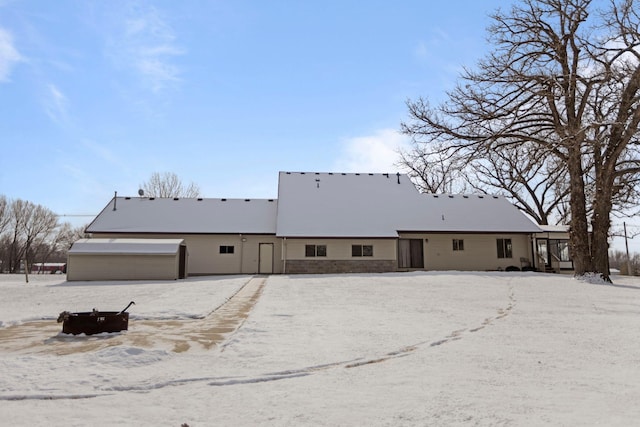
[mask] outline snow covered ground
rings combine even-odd
[[[565,276],[530,273],[486,273],[430,272],[364,275],[273,276],[265,279],[246,276],[192,278],[178,282],[66,282],[64,275],[31,276],[28,284],[22,276],[0,275],[0,424],[15,426],[164,426],[271,425],[278,426],[551,425],[638,425],[640,415],[640,279],[615,276],[613,285],[587,283]],[[128,332],[90,336],[65,336],[56,320],[60,311],[120,310],[134,299]]]

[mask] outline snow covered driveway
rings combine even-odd
[[[18,343],[3,345],[0,331],[0,419],[10,425],[167,425],[171,426],[252,425],[448,425],[634,425],[640,417],[637,399],[640,393],[640,280],[633,278],[614,278],[615,285],[588,284],[564,276],[529,273],[429,273],[319,276],[271,276],[260,290],[247,296],[255,306],[230,330],[200,334],[201,321],[240,290],[250,277],[193,278],[182,282],[66,283],[63,278],[43,278],[24,285],[17,276],[10,280],[0,275],[0,327],[33,321],[53,323],[47,340],[60,340],[56,314],[63,310],[84,311],[99,303],[101,309],[111,309],[135,300],[128,332],[101,339],[118,343],[66,354],[17,350]],[[178,336],[195,332],[187,347],[158,336]],[[165,321],[165,327],[151,331],[144,322]],[[86,344],[92,337],[73,337],[71,346]],[[146,336],[147,341],[131,340],[129,336]],[[225,336],[216,342],[218,332]]]

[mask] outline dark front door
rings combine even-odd
[[[179,254],[179,279],[183,279],[187,277],[187,255],[186,246],[184,245],[180,245]]]

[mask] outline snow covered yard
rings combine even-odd
[[[221,332],[222,339],[209,349],[198,340],[180,348],[161,338],[191,327],[201,329],[237,297],[251,276],[189,278],[184,281],[156,282],[65,282],[64,276],[31,276],[27,285],[23,276],[0,275],[0,418],[4,425],[54,426],[117,425],[174,426],[249,425],[380,425],[634,425],[640,417],[640,308],[640,279],[614,277],[614,285],[590,284],[564,276],[529,273],[485,273],[433,272],[365,275],[269,276],[236,326]],[[55,319],[60,311],[118,310],[134,299],[128,332],[95,336],[65,337]]]

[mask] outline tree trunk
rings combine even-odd
[[[600,273],[601,277],[610,282],[610,275],[608,253],[609,248],[608,243],[608,234],[610,227],[610,217],[611,207],[610,198],[605,195],[601,198],[599,193],[593,207],[594,211],[592,221],[592,229],[593,233],[592,242],[592,251],[594,272]]]
[[[596,191],[593,203],[592,230],[592,252],[594,272],[600,273],[601,277],[606,280],[610,281],[608,234],[611,226],[610,217],[612,206],[614,173],[612,165],[615,163],[605,162],[604,166],[596,163]],[[600,161],[599,156],[596,156],[596,161]]]
[[[574,264],[575,275],[578,276],[582,275],[593,270],[592,260],[589,248],[589,241],[588,226],[586,208],[586,201],[583,178],[584,174],[581,162],[581,155],[579,147],[571,147],[568,154],[567,163],[570,181],[570,189],[571,193],[570,202],[571,213],[570,230],[570,241],[572,252],[572,257]]]

